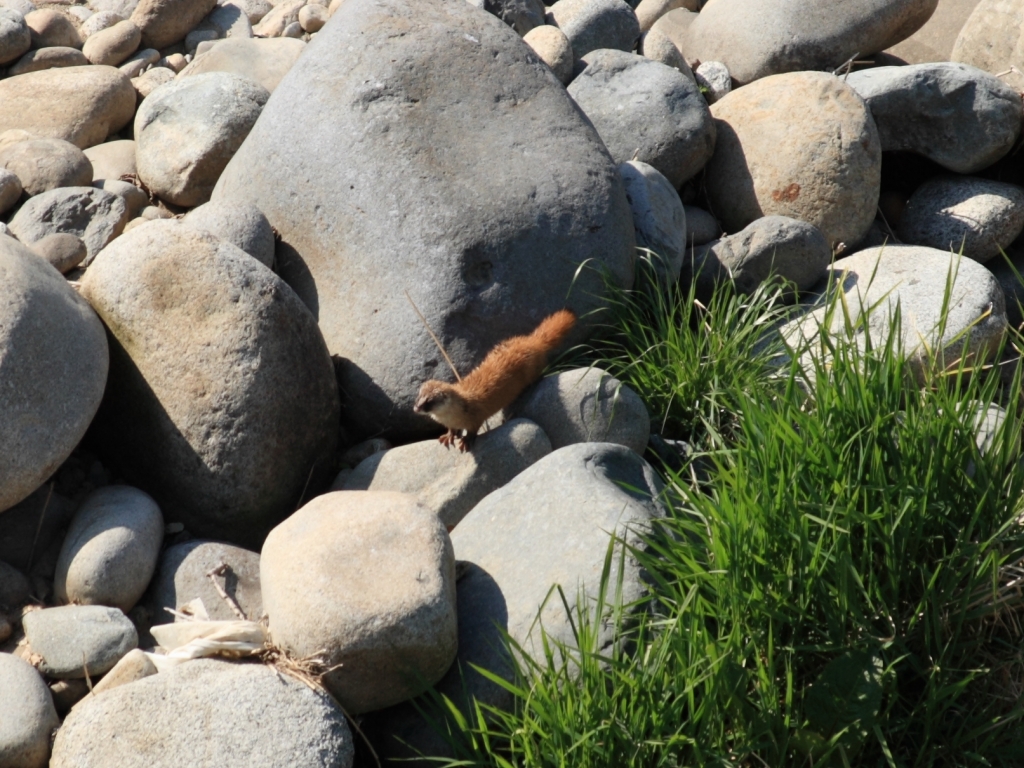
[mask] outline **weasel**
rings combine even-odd
[[[420,388],[414,407],[415,413],[424,413],[449,429],[439,440],[445,446],[455,445],[462,452],[470,448],[477,433],[485,420],[514,401],[525,388],[540,378],[551,352],[561,344],[576,322],[576,316],[571,310],[563,309],[549,316],[529,335],[513,337],[501,342],[492,349],[478,367],[456,384],[433,380],[426,381]]]

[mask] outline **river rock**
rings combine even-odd
[[[30,249],[35,253],[43,258],[61,273],[65,274],[80,264],[86,257],[88,252],[85,243],[77,236],[66,233],[55,233],[43,237],[31,244]]]
[[[310,3],[301,8],[298,16],[298,20],[303,31],[310,34],[317,32],[324,26],[329,18],[329,14],[328,10],[325,6],[315,3]]]
[[[86,699],[67,717],[54,745],[51,768],[177,768],[181,766],[245,765],[249,768],[322,768],[352,768],[353,740],[343,712],[326,697],[296,679],[261,664],[241,664],[217,660],[197,660]]]
[[[140,0],[129,18],[141,31],[142,37],[141,43],[144,48],[162,49],[182,40],[215,6],[216,0]]]
[[[694,72],[694,78],[700,88],[704,89],[704,94],[709,104],[713,104],[732,91],[732,79],[728,69],[722,62],[708,61],[700,64]]]
[[[32,48],[63,47],[82,48],[84,39],[77,25],[70,16],[52,8],[43,8],[27,14],[25,21],[29,28],[31,37]]]
[[[269,92],[273,92],[307,46],[303,41],[289,38],[259,39],[247,39],[241,38],[222,41],[197,57],[179,73],[182,78],[209,72],[228,72],[247,77],[263,86]]]
[[[515,30],[519,35],[524,36],[532,30],[545,25],[546,8],[542,0],[469,0],[470,4],[495,15]]]
[[[69,605],[33,611],[25,614],[22,621],[31,652],[41,658],[36,667],[44,674],[56,678],[84,678],[87,674],[94,678],[111,669],[121,657],[138,645],[137,631],[131,622],[118,608],[94,605]]]
[[[94,187],[119,196],[123,199],[127,207],[129,220],[136,218],[149,204],[149,196],[139,187],[129,182],[112,179],[105,179],[93,182]]]
[[[0,7],[0,66],[5,65],[18,59],[31,47],[31,34],[23,16],[14,10]]]
[[[225,72],[212,72],[169,83],[155,91],[143,102],[136,116],[134,130],[139,176],[152,192],[168,202],[183,206],[195,206],[207,201],[222,170],[249,133],[269,97],[268,91],[250,79]]]
[[[131,21],[125,20],[92,35],[85,42],[82,51],[90,63],[114,66],[118,66],[137,50],[141,41],[141,30]]]
[[[677,187],[700,171],[713,154],[715,143],[715,127],[706,102],[693,82],[674,69],[634,54],[611,50],[596,50],[587,55],[587,67],[568,87],[569,93],[592,122],[615,160],[620,163],[635,159],[649,164],[665,175],[672,186]]]
[[[426,379],[443,374],[444,362],[404,293],[406,289],[461,371],[470,371],[498,341],[532,330],[542,318],[568,303],[580,318],[603,303],[604,283],[599,268],[624,286],[631,283],[635,246],[631,213],[616,169],[597,134],[546,67],[510,28],[464,3],[423,0],[413,9],[401,0],[346,0],[291,72],[220,179],[212,199],[255,203],[282,237],[277,250],[277,267],[317,316],[329,348],[340,357],[339,383],[355,405],[344,416],[355,433],[384,433],[409,439],[431,434],[437,426],[411,410],[419,385]],[[315,153],[282,138],[298,132],[334,137]],[[335,57],[352,44],[365,53],[358,61]],[[296,178],[307,179],[304,194],[296,198],[288,192]],[[419,107],[397,109],[395,99]],[[584,261],[595,268],[576,272]]]
[[[271,11],[264,16],[260,22],[253,29],[253,34],[262,37],[279,37],[283,35],[287,27],[293,23],[297,23],[299,11],[306,4],[306,0],[279,0]]]
[[[681,0],[642,0],[635,5],[635,11],[642,34],[648,32],[657,20],[670,11],[688,5],[688,10],[695,11],[699,10],[699,0],[689,0],[685,3]]]
[[[62,187],[38,194],[27,201],[9,223],[11,231],[22,242],[30,244],[50,234],[61,232],[73,234],[85,241],[88,253],[84,266],[88,266],[99,251],[123,231],[128,215],[127,206],[121,197],[93,187],[82,186],[78,187]]]
[[[367,491],[332,492],[316,498],[270,532],[262,549],[260,570],[264,601],[274,642],[297,658],[319,653],[328,667],[336,667],[322,678],[324,684],[351,715],[396,704],[420,693],[443,677],[455,656],[457,641],[454,556],[451,542],[439,518],[407,494]]]
[[[130,651],[118,661],[116,665],[93,687],[91,693],[97,695],[125,684],[133,682],[158,673],[156,666],[145,652],[137,648]]]
[[[88,60],[80,50],[68,47],[51,47],[33,50],[26,53],[7,69],[10,77],[48,69],[84,66],[89,64]]]
[[[148,66],[154,65],[162,56],[158,50],[152,48],[148,48],[137,52],[128,58],[119,68],[120,72],[130,79],[138,78]]]
[[[85,154],[75,145],[60,139],[35,139],[8,145],[0,150],[0,165],[18,176],[25,192],[31,196],[60,187],[88,186],[91,182],[93,173],[92,166]]]
[[[562,31],[554,26],[545,24],[535,27],[524,35],[523,39],[552,71],[562,84],[567,84],[571,81],[573,74],[573,52],[568,39]]]
[[[273,267],[275,247],[274,232],[266,218],[255,206],[218,201],[205,203],[189,212],[184,221],[187,226],[193,229],[205,230],[222,239],[232,243],[268,267]]]
[[[138,95],[140,100],[143,100],[159,87],[171,82],[175,79],[175,74],[171,69],[162,67],[153,66],[138,77],[132,79],[132,85]]]
[[[187,604],[197,599],[201,600],[211,620],[237,620],[237,616],[220,595],[207,574],[223,565],[223,574],[213,576],[229,596],[250,620],[257,620],[263,615],[263,607],[259,571],[260,558],[258,553],[225,543],[201,540],[193,540],[168,547],[163,553],[145,599],[153,624],[171,623],[175,619],[165,608],[180,610]]]
[[[640,34],[640,27],[634,10],[624,0],[560,0],[549,8],[549,20],[566,34],[576,59],[580,59],[592,51],[600,49],[614,49],[626,52],[632,51]]]
[[[107,344],[103,330],[92,311],[60,275],[34,253],[10,237],[0,235],[0,284],[4,285],[5,300],[0,311],[0,391],[4,391],[4,406],[0,411],[0,433],[6,436],[0,445],[0,511],[7,509],[28,496],[55,471],[79,442],[99,406],[107,376]]]
[[[451,529],[485,496],[504,485],[521,472],[551,451],[551,443],[539,426],[525,419],[514,419],[495,429],[482,434],[477,439],[471,452],[464,453],[450,450],[435,440],[422,441],[376,453],[360,463],[344,482],[344,490],[394,491],[413,494],[447,526]]]
[[[696,206],[684,205],[687,230],[686,229],[687,246],[691,247],[708,243],[721,237],[722,229],[715,217],[707,211]]]
[[[638,48],[638,52],[650,59],[678,68],[688,77],[694,79],[691,66],[696,66],[698,62],[694,58],[687,59],[685,53],[687,29],[698,14],[685,8],[678,8],[668,12],[656,21],[649,31],[641,37]]]
[[[875,215],[880,188],[881,153],[877,129],[863,100],[837,77],[821,72],[801,72],[768,77],[728,94],[710,108],[717,125],[717,144],[705,176],[709,203],[729,233],[738,231],[763,215],[780,215],[800,219],[819,227],[830,244],[855,244],[865,235]],[[799,132],[793,129],[794,114],[801,115]]]
[[[127,16],[118,13],[113,11],[100,11],[95,13],[88,19],[82,23],[81,32],[87,39],[102,31],[110,28],[121,22],[126,20]]]
[[[969,65],[942,62],[931,64],[879,67],[852,73],[845,80],[867,103],[877,126],[883,151],[910,151],[924,156],[950,170],[960,173],[974,173],[988,167],[1009,152],[1021,132],[1022,95],[998,78]]]
[[[218,39],[229,38],[253,38],[252,26],[244,10],[236,4],[228,2],[216,5],[202,21],[192,31],[216,31]]]
[[[24,16],[38,8],[31,0],[0,0],[0,7],[12,10]]]
[[[672,281],[677,281],[682,264],[687,235],[686,218],[683,205],[676,191],[668,180],[655,168],[640,161],[630,161],[619,165],[628,199],[632,209],[637,245],[653,251],[659,258],[655,263],[658,270]]]
[[[950,177],[935,177],[926,182],[911,195],[900,219],[899,236],[905,243],[961,253],[979,262],[985,262],[995,257],[1020,235],[1024,227],[1024,189],[1013,184],[974,177]]]
[[[9,653],[0,653],[0,711],[4,712],[4,717],[0,719],[0,764],[12,768],[46,768],[49,760],[51,734],[60,724],[50,693],[37,671],[23,660]]]
[[[272,10],[273,6],[268,0],[229,0],[234,4],[240,7],[246,14],[251,24],[255,25],[268,13]]]
[[[149,222],[128,232],[103,251],[82,280],[82,292],[106,324],[114,341],[112,376],[96,425],[106,454],[156,500],[168,520],[181,520],[192,533],[258,546],[267,530],[296,508],[307,489],[311,494],[330,481],[338,438],[338,397],[332,364],[314,320],[291,289],[272,272],[230,243],[171,220]],[[160,339],[178,338],[175,345],[161,344]]]
[[[131,120],[135,109],[135,93],[128,79],[114,68],[102,66],[85,66],[50,69],[0,80],[0,102],[5,106],[0,112],[0,132],[15,128],[27,130],[38,137],[48,137],[64,139],[83,149],[104,140],[108,135],[119,130]]]
[[[5,169],[0,169],[0,214],[4,213],[14,205],[19,199],[22,193],[22,187],[21,182],[17,175],[10,171]]]
[[[1024,90],[1024,0],[979,0],[959,32],[952,49],[951,60],[973,66],[999,76],[1004,83],[1018,91]]]
[[[937,0],[852,0],[838,7],[809,0],[716,0],[704,7],[687,31],[684,53],[703,61],[721,61],[740,85],[772,75],[803,70],[834,70],[853,57],[863,57],[884,50],[912,34],[926,22],[936,7]]]
[[[126,613],[133,607],[146,589],[155,569],[163,537],[163,519],[158,506],[147,494],[135,488],[115,485],[98,489],[86,497],[71,523],[60,553],[54,583],[54,592],[61,601],[84,605],[105,605],[119,608]]]

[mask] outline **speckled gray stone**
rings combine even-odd
[[[628,200],[631,206],[638,247],[646,248],[658,255],[654,262],[659,273],[673,282],[678,279],[682,265],[687,233],[687,223],[683,205],[678,194],[669,181],[654,167],[640,161],[629,161],[619,165]]]
[[[28,612],[21,620],[32,652],[41,658],[37,666],[43,674],[56,678],[85,678],[87,667],[89,676],[99,676],[113,667],[121,657],[138,645],[138,635],[131,621],[117,608],[94,605],[87,606],[70,605]]]
[[[46,768],[50,754],[50,734],[60,723],[49,691],[37,671],[22,659],[7,653],[0,653],[0,712],[4,713],[0,720],[0,764],[7,768]]]
[[[600,49],[614,49],[627,52],[632,50],[640,34],[639,22],[633,9],[624,0],[560,0],[548,9],[549,22],[560,28],[569,39],[575,59],[580,59],[592,51]]]

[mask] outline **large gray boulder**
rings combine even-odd
[[[108,360],[107,343],[103,329],[92,310],[48,263],[9,236],[0,235],[0,283],[3,287],[4,301],[0,303],[0,388],[3,404],[0,411],[0,513],[27,497],[55,471],[80,441],[99,406],[107,377]]]
[[[8,768],[45,768],[49,761],[51,732],[60,725],[50,692],[37,671],[23,660],[9,653],[0,653],[0,710],[5,714],[0,720],[0,764]]]
[[[338,396],[331,361],[312,317],[292,290],[267,268],[231,244],[172,220],[150,221],[131,230],[102,252],[82,280],[82,293],[107,325],[112,341],[112,374],[96,424],[105,456],[141,488],[152,494],[169,520],[182,520],[192,533],[258,546],[267,530],[293,511],[305,493],[329,481],[338,435]]]
[[[344,414],[356,431],[409,438],[433,432],[432,421],[411,412],[415,396],[424,379],[450,375],[433,341],[404,294],[407,289],[461,372],[469,372],[499,340],[531,331],[541,319],[568,304],[581,317],[603,304],[603,268],[618,284],[631,284],[635,245],[631,215],[618,173],[600,139],[551,72],[508,26],[464,2],[424,0],[412,6],[401,0],[346,0],[274,93],[256,126],[222,175],[212,198],[255,203],[282,237],[277,253],[278,270],[316,315],[331,352],[341,357],[338,380],[351,405]]]
[[[866,102],[877,125],[882,151],[910,151],[924,156],[950,170],[960,173],[974,173],[991,165],[1010,151],[1021,132],[1022,99],[1019,92],[991,74],[964,64],[942,62],[909,66],[878,67],[851,73],[845,80]]]
[[[343,712],[326,697],[300,681],[263,664],[241,664],[215,660],[197,660],[90,697],[80,703],[66,719],[54,745],[51,768],[179,768],[183,766],[245,766],[249,768],[351,768],[353,757],[353,740]]]
[[[771,75],[804,70],[834,70],[854,56],[864,57],[883,50],[909,36],[927,22],[939,0],[848,0],[842,4],[822,3],[817,0],[716,0],[706,5],[686,32],[685,54],[701,61],[719,61],[725,63],[735,80],[742,84]]]

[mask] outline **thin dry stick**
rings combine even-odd
[[[85,679],[89,692],[92,693],[93,687],[87,664],[86,654],[83,650],[82,654],[83,660],[83,668]]]
[[[419,317],[425,328],[437,346],[452,370],[455,376],[457,381],[461,382],[462,380],[454,364],[439,340],[428,324],[426,319],[412,300],[408,290],[405,290],[405,295],[410,304]]]
[[[51,483],[46,500],[42,509],[40,515],[28,562],[26,570],[30,572],[34,559],[34,555],[47,509],[53,494],[55,483]]]
[[[237,617],[244,621],[249,620],[238,604],[220,585],[216,577],[222,576],[229,567],[227,564],[222,561],[215,567],[205,574],[211,581],[215,589],[223,600],[225,601]]]

